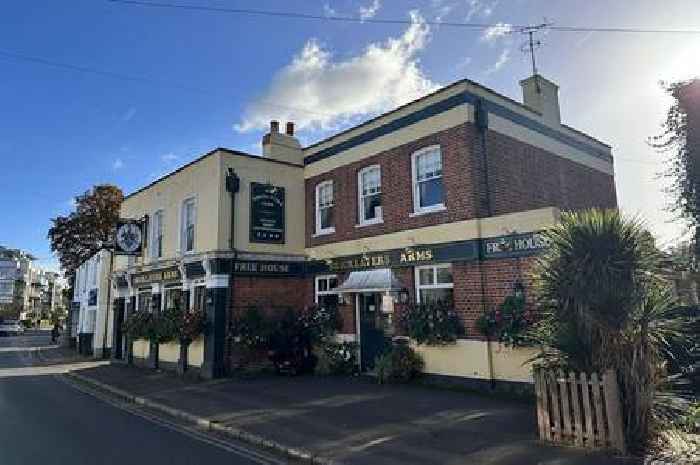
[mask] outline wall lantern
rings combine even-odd
[[[525,289],[524,286],[521,281],[517,280],[514,284],[514,288],[513,293],[514,296],[519,298],[524,296]]]
[[[404,304],[408,303],[410,294],[409,293],[408,289],[404,288],[402,288],[398,293],[398,303]]]

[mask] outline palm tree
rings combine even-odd
[[[655,399],[664,380],[663,371],[664,360],[674,356],[674,351],[687,347],[689,322],[677,316],[668,285],[660,275],[661,253],[655,248],[652,236],[638,219],[627,218],[615,210],[588,210],[562,214],[561,223],[545,233],[550,242],[550,248],[538,261],[534,272],[539,301],[543,309],[543,319],[530,330],[529,337],[543,348],[538,358],[543,365],[564,367],[574,371],[601,372],[611,368],[617,372],[622,400],[627,444],[632,448],[645,444],[649,434]]]

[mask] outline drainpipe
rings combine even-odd
[[[108,251],[110,256],[108,277],[107,280],[107,306],[105,310],[105,317],[103,338],[102,351],[102,358],[105,358],[106,346],[107,335],[108,331],[109,309],[111,306],[111,292],[114,254],[112,251]]]
[[[490,197],[490,186],[488,168],[488,110],[484,99],[478,99],[475,104],[474,109],[474,115],[475,125],[479,134],[480,152],[480,162],[483,174],[483,178],[475,183],[476,189],[475,188],[476,205],[478,213],[478,237],[481,243],[482,235],[482,225],[481,218],[486,217],[491,217],[493,213],[492,211]],[[483,252],[480,246],[478,259],[480,278],[480,285],[482,300],[482,311],[485,315],[487,311],[486,292],[486,287],[483,263]],[[495,389],[496,385],[491,338],[489,334],[486,335],[487,349],[487,360],[488,364],[489,378],[491,389]],[[482,197],[479,192],[479,185],[484,190],[483,203]]]
[[[230,193],[231,203],[230,232],[229,247],[233,254],[231,269],[229,280],[230,303],[232,309],[234,305],[234,290],[235,286],[234,275],[235,262],[237,258],[237,253],[235,247],[235,198],[240,189],[240,178],[235,172],[233,168],[228,168],[228,171],[225,182],[226,186],[226,190]],[[226,327],[227,332],[225,341],[228,341],[228,321]]]

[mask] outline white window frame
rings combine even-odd
[[[444,197],[445,190],[444,187],[444,170],[442,152],[440,145],[433,145],[431,146],[425,147],[415,152],[411,155],[412,177],[412,182],[413,202],[414,210],[413,215],[417,215],[445,210]],[[440,177],[443,183],[443,200],[441,203],[425,207],[420,207],[420,202],[419,185],[417,179],[417,159],[424,154],[437,150],[439,152],[443,173]]]
[[[338,276],[334,274],[331,275],[320,275],[315,277],[315,289],[314,300],[317,305],[318,303],[318,297],[321,295],[337,295],[340,293],[336,290],[319,291],[319,282],[323,280],[338,279]]]
[[[152,222],[149,252],[149,255],[152,260],[162,258],[163,254],[164,223],[164,209],[158,209],[153,213],[152,217],[153,221]],[[155,221],[156,217],[160,217],[159,224],[161,235],[161,247],[160,254],[158,254],[157,245],[157,238],[158,228],[156,228],[156,223]]]
[[[334,185],[334,180],[327,180],[317,184],[315,188],[315,217],[316,223],[315,225],[316,235],[320,235],[331,234],[335,232],[335,225],[331,225],[330,227],[326,228],[321,228],[320,192],[322,188],[330,185],[333,196],[333,203],[332,207],[335,208],[335,198],[336,200]],[[334,219],[335,221],[335,214]]]
[[[362,175],[368,171],[377,170],[379,173],[379,190],[378,194],[381,195],[382,178],[381,173],[381,167],[378,163],[374,165],[366,166],[358,171],[357,178],[357,194],[358,210],[359,226],[369,225],[383,223],[383,205],[380,205],[379,215],[375,218],[370,220],[364,218],[364,197],[367,197],[363,194]],[[369,194],[371,195],[377,195],[376,194]]]
[[[416,298],[416,302],[420,304],[421,302],[421,289],[454,289],[454,275],[452,271],[452,283],[437,283],[437,270],[443,268],[452,268],[452,263],[442,263],[440,264],[436,264],[420,266],[415,267],[414,273]],[[425,269],[433,269],[433,283],[425,285],[420,284],[420,271]]]
[[[196,196],[191,196],[183,199],[180,209],[180,253],[183,255],[192,254],[196,252],[197,229],[197,201]],[[193,206],[193,229],[194,231],[193,246],[192,250],[186,250],[186,222],[185,209],[188,202],[192,202]]]

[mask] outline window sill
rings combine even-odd
[[[384,222],[382,218],[377,220],[369,221],[360,223],[355,225],[355,228],[359,228],[376,225],[385,223]]]
[[[434,213],[443,212],[447,210],[447,209],[444,205],[442,206],[436,207],[422,210],[413,212],[409,214],[409,217],[415,217],[429,214]]]
[[[333,229],[323,230],[318,232],[312,235],[313,238],[327,236],[335,233],[335,228],[331,228]]]

